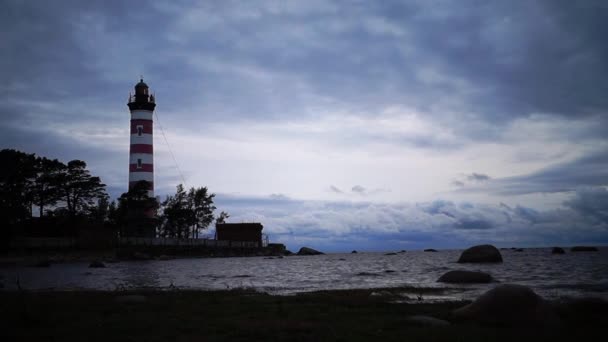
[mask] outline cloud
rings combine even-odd
[[[364,194],[366,193],[366,188],[363,187],[359,185],[356,185],[351,188],[351,190],[352,192],[363,195]]]
[[[598,187],[596,188],[589,188],[579,189],[572,198],[564,202],[565,205],[578,213],[582,216],[594,220],[598,223],[608,226],[608,189],[604,187]]]
[[[519,195],[537,193],[547,193],[570,192],[581,188],[590,187],[604,186],[608,185],[608,152],[601,150],[589,153],[574,160],[549,166],[537,171],[528,174],[517,176],[491,179],[479,186],[463,188],[457,191],[484,192],[490,192],[502,195]]]
[[[334,193],[341,194],[345,193],[340,189],[337,187],[333,185],[330,185],[329,190],[330,191]]]
[[[478,173],[473,173],[469,175],[466,176],[467,180],[472,181],[481,182],[489,180],[491,178],[487,175]]]
[[[451,183],[451,185],[458,187],[462,187],[466,184],[464,182],[457,180],[453,180]]]
[[[1,59],[0,144],[64,160],[83,159],[114,189],[126,188],[128,131],[127,94],[142,73],[158,97],[157,112],[189,182],[202,183],[220,191],[248,194],[286,193],[295,198],[319,199],[340,192],[359,200],[383,199],[393,189],[391,200],[402,200],[401,194],[427,200],[449,183],[455,173],[478,171],[453,181],[457,194],[479,192],[500,196],[566,192],[606,185],[608,140],[606,136],[608,101],[608,46],[604,42],[608,27],[602,3],[512,1],[507,4],[470,1],[450,5],[431,2],[362,2],[355,5],[340,2],[308,1],[304,3],[264,1],[246,5],[230,2],[210,3],[185,0],[169,4],[155,0],[135,11],[126,3],[104,1],[36,3],[7,1],[0,16]],[[497,224],[480,210],[445,207],[439,216],[458,231],[488,231]],[[155,164],[159,194],[180,181],[165,145],[155,144]],[[496,216],[534,219],[538,222],[552,222],[547,213],[515,207]],[[265,198],[268,203],[281,207],[282,198]],[[366,184],[355,192],[350,184]]]
[[[565,203],[562,208],[540,211],[518,205],[513,207],[503,204],[497,205],[439,200],[421,203],[393,203],[306,201],[288,199],[278,200],[216,196],[218,209],[228,211],[235,222],[256,220],[264,224],[264,232],[270,235],[272,241],[285,242],[291,250],[306,245],[337,251],[346,251],[354,248],[383,250],[401,248],[425,248],[429,246],[448,248],[459,248],[478,243],[491,243],[501,246],[537,246],[564,245],[580,243],[607,244],[608,222],[605,215],[608,209],[607,190],[582,192]]]

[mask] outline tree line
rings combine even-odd
[[[0,150],[0,193],[0,223],[5,230],[2,234],[2,239],[15,235],[24,235],[20,229],[35,220],[50,223],[57,221],[69,225],[103,224],[105,228],[121,233],[129,221],[129,215],[135,210],[142,207],[156,211],[156,227],[157,235],[162,237],[195,238],[214,221],[222,224],[229,215],[223,211],[215,218],[214,194],[205,187],[192,188],[187,191],[181,184],[177,186],[176,193],[168,196],[161,202],[147,195],[147,185],[142,181],[114,201],[110,202],[106,189],[100,178],[91,174],[85,161],[75,160],[64,163],[56,159],[50,159],[11,149]]]

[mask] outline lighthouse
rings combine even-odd
[[[146,181],[148,186],[148,197],[154,198],[154,178],[153,145],[153,112],[156,106],[154,96],[149,94],[149,88],[142,78],[135,86],[135,91],[134,95],[129,94],[129,100],[128,105],[131,117],[130,124],[130,144],[129,167],[129,191],[140,181]]]

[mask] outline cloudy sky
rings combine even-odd
[[[230,212],[232,222],[261,221],[272,240],[286,243],[292,250],[304,245],[328,251],[454,248],[487,241],[503,247],[608,243],[608,4],[604,1],[481,1],[147,1],[142,5],[120,1],[4,1],[0,17],[0,145],[63,160],[85,159],[93,173],[102,177],[113,197],[126,190],[128,175],[129,115],[126,98],[141,74],[157,97],[157,113],[169,146],[155,121],[155,182],[157,195],[171,193],[183,177],[187,186],[206,186],[217,195],[217,209]]]

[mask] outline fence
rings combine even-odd
[[[229,241],[209,239],[189,239],[167,238],[152,238],[130,237],[120,237],[118,241],[119,246],[173,246],[196,247],[240,248],[256,248],[260,247],[258,242],[250,241]],[[75,238],[17,238],[10,245],[15,248],[58,248],[81,247],[82,242]]]
[[[128,237],[122,237],[118,239],[121,246],[133,245],[138,246],[187,246],[194,247],[198,246],[203,247],[227,247],[250,248],[258,248],[260,243],[252,241],[229,241],[225,240],[203,239],[154,238]]]

